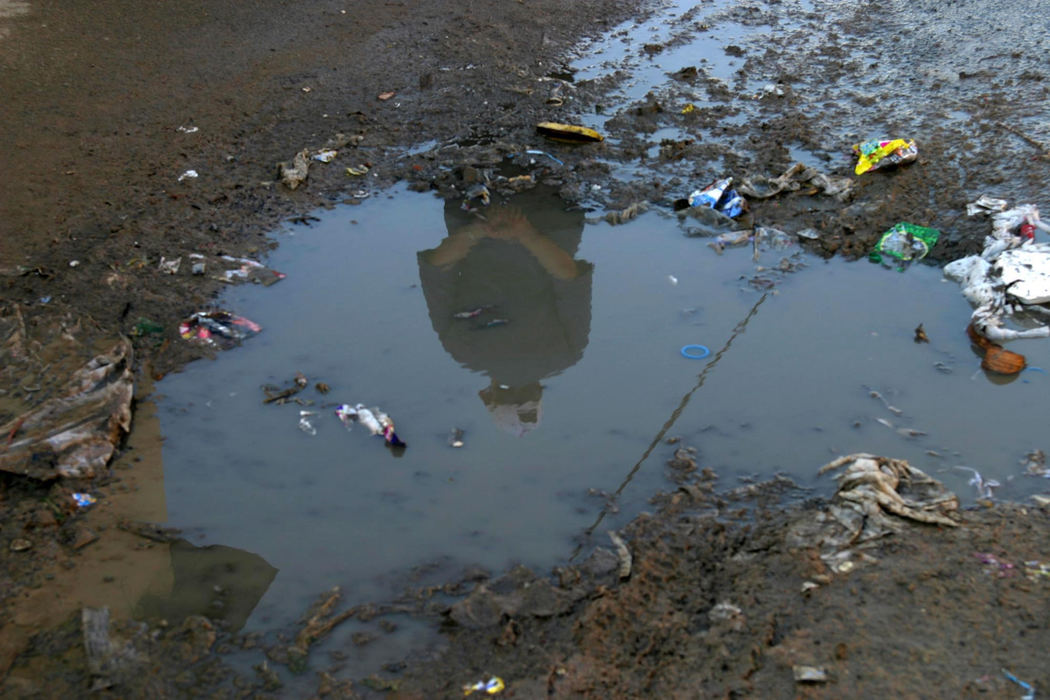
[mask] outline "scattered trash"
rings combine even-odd
[[[924,523],[957,527],[957,523],[944,514],[958,509],[958,498],[940,483],[906,461],[863,453],[857,453],[838,458],[820,468],[819,474],[846,468],[836,477],[839,483],[834,500],[852,508],[858,508],[864,516],[858,535],[871,524],[896,530],[896,525],[883,515],[883,511]]]
[[[972,472],[974,476],[970,479],[969,484],[976,487],[977,491],[977,498],[986,500],[994,498],[993,489],[1002,486],[997,480],[985,480],[977,470],[970,467],[962,466],[955,466],[956,469]]]
[[[967,216],[973,216],[981,212],[985,214],[1004,211],[1008,205],[1007,200],[994,198],[983,195],[975,201],[967,204]]]
[[[6,447],[0,454],[0,470],[43,480],[49,480],[59,477],[91,478],[107,464],[122,436],[131,429],[131,402],[134,391],[132,369],[132,349],[130,341],[121,340],[106,353],[96,356],[70,377],[62,393],[0,427],[0,435],[6,436]]]
[[[509,319],[496,318],[479,324],[474,327],[474,330],[483,330],[505,325],[510,323]]]
[[[309,157],[309,150],[304,149],[294,156],[291,164],[284,162],[278,164],[279,177],[284,185],[293,190],[302,184],[307,178],[310,164]]]
[[[38,301],[41,304],[45,304],[43,305],[49,304],[52,300],[52,296],[48,295],[46,295],[39,298]]]
[[[548,153],[544,151],[536,149],[529,149],[524,152],[530,155],[541,155],[546,157],[552,160],[559,165],[564,165],[563,161]]]
[[[537,132],[553,140],[570,143],[600,142],[604,140],[603,136],[596,131],[587,127],[550,122],[542,122],[537,125]]]
[[[1047,468],[1047,461],[1046,454],[1041,450],[1035,450],[1028,453],[1021,462],[1026,474],[1032,476],[1038,476],[1046,478],[1050,478],[1050,469]]]
[[[203,344],[216,346],[224,350],[238,345],[241,341],[258,333],[262,330],[261,326],[246,318],[238,316],[226,311],[198,311],[181,323],[179,327],[179,333],[185,339],[199,342]]]
[[[917,157],[917,148],[914,140],[894,139],[892,140],[873,140],[853,145],[853,151],[858,157],[858,161],[855,167],[855,174],[860,175],[872,170],[877,170],[913,162]]]
[[[306,410],[300,410],[299,429],[311,436],[317,435],[317,430],[312,421],[312,417],[317,415],[318,412]]]
[[[778,177],[753,176],[743,179],[736,188],[745,197],[764,199],[786,192],[799,192],[804,185],[809,188],[804,194],[815,194],[819,192],[835,197],[841,201],[846,201],[852,193],[853,182],[850,178],[829,176],[801,163],[796,163]]]
[[[381,435],[389,447],[408,447],[397,435],[393,421],[387,414],[375,407],[369,409],[359,403],[352,407],[348,404],[340,404],[334,412],[349,430],[352,422],[356,421],[366,428],[374,436]]]
[[[466,211],[476,211],[479,207],[474,203],[480,203],[481,206],[488,206],[490,202],[490,193],[485,184],[477,183],[470,187],[466,192],[460,208]]]
[[[188,134],[195,133],[199,131],[199,127],[195,126],[185,127],[187,126],[179,126],[177,129],[179,132]]]
[[[1028,691],[1026,694],[1021,697],[1021,700],[1035,700],[1035,688],[1030,684],[1021,680],[1004,668],[1002,672],[1006,678]]]
[[[673,275],[668,275],[668,279],[671,285],[673,286],[677,286],[678,282],[678,278]]]
[[[715,181],[702,190],[697,190],[691,193],[687,199],[689,207],[705,207],[713,209],[733,218],[739,216],[746,209],[746,200],[734,190],[730,188],[733,178],[729,177]]]
[[[740,230],[717,235],[714,241],[708,243],[708,247],[710,247],[717,253],[721,255],[727,247],[732,247],[744,245],[752,241],[753,235],[753,230]]]
[[[930,343],[929,339],[925,331],[922,322],[914,329],[914,342],[919,343]]]
[[[460,448],[464,446],[464,430],[457,428],[453,428],[450,432],[448,443],[452,448]]]
[[[322,382],[317,382],[315,385],[315,389],[322,395],[329,393],[330,387],[326,383]]]
[[[177,179],[177,181],[181,182],[186,179],[194,179],[199,177],[199,173],[195,170],[191,169],[186,171],[180,175]]]
[[[916,225],[906,222],[901,222],[896,224],[884,233],[869,256],[870,261],[877,263],[883,263],[883,255],[887,255],[898,260],[897,271],[903,271],[906,263],[924,258],[939,239],[940,232],[935,229]]]
[[[163,256],[162,255],[158,268],[162,272],[173,275],[178,273],[181,264],[182,258],[169,259]]]
[[[986,567],[986,573],[996,573],[1000,578],[1012,576],[1016,573],[1016,568],[1014,564],[1003,560],[990,553],[979,552],[975,552],[974,555],[976,559]]]
[[[93,496],[91,494],[79,492],[72,493],[72,498],[77,507],[82,508],[88,507],[96,503],[97,499]]]
[[[380,93],[376,98],[381,101],[386,101],[392,99],[396,95],[396,91],[387,91]]]
[[[454,313],[452,318],[461,319],[469,319],[477,317],[485,311],[495,307],[492,305],[488,305],[475,308],[475,309]]]
[[[331,149],[323,149],[312,156],[314,160],[324,163],[329,163],[338,155],[338,151]]]
[[[163,333],[164,327],[160,324],[145,318],[140,318],[131,331],[131,335],[135,337],[139,337],[147,335]]]
[[[244,280],[269,286],[285,278],[287,275],[267,267],[261,263],[248,258],[240,258],[227,255],[223,255],[219,258],[226,263],[237,265],[237,267],[225,270],[223,276],[226,281]]]
[[[796,665],[793,669],[794,680],[799,683],[824,683],[828,682],[828,675],[825,669],[821,667],[802,666]]]
[[[463,690],[464,696],[468,696],[475,692],[483,692],[490,695],[494,695],[502,692],[505,688],[505,683],[501,678],[494,676],[487,680],[481,681],[471,684],[463,685]]]
[[[682,356],[688,359],[704,359],[710,355],[710,349],[703,345],[691,344],[682,347],[680,351]]]
[[[972,322],[967,328],[967,333],[975,347],[979,348],[983,355],[981,366],[985,370],[1005,375],[1014,375],[1026,368],[1026,359],[1023,355],[1005,349],[1001,346],[991,341],[977,330],[977,326]],[[991,324],[983,330],[987,333],[1003,334],[1007,331]]]
[[[206,270],[206,263],[202,254],[191,254],[190,257],[193,262],[191,264],[191,274],[197,276],[201,276],[205,274]]]
[[[368,173],[370,169],[370,165],[367,163],[362,163],[355,167],[346,167],[346,174],[349,176],[362,176]]]

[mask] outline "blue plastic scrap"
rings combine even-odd
[[[1025,689],[1027,693],[1021,697],[1021,700],[1035,700],[1035,688],[1030,684],[1021,680],[1004,668],[1002,672],[1006,678]]]

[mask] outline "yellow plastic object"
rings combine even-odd
[[[490,695],[495,695],[501,692],[505,689],[504,681],[498,677],[494,676],[486,681],[479,681],[473,684],[463,686],[464,696],[468,696],[475,692],[483,692]]]
[[[537,125],[537,132],[553,140],[572,143],[593,142],[600,142],[604,140],[604,136],[590,128],[553,122],[542,122]]]
[[[897,165],[915,160],[917,156],[917,148],[914,140],[898,139],[891,140],[875,140],[853,145],[853,151],[858,157],[858,161],[855,167],[855,174],[860,175],[869,171],[889,165]]]

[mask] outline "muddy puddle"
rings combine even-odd
[[[821,260],[794,245],[778,250],[729,249],[719,255],[668,213],[653,210],[621,226],[592,222],[540,189],[490,205],[489,221],[518,210],[570,257],[574,278],[558,279],[517,242],[485,237],[465,258],[444,269],[431,261],[471,220],[455,202],[400,190],[317,214],[317,222],[285,228],[269,264],[288,275],[277,285],[232,288],[221,303],[264,326],[261,335],[158,383],[158,409],[164,435],[164,493],[169,520],[196,546],[220,545],[238,553],[246,583],[232,589],[253,599],[239,621],[245,631],[292,623],[321,590],[341,585],[351,603],[387,599],[406,588],[420,570],[453,577],[474,566],[496,571],[520,562],[543,571],[604,540],[604,533],[640,513],[653,493],[669,486],[666,462],[675,448],[662,438],[679,437],[727,486],[780,473],[826,496],[832,484],[814,480],[816,467],[841,454],[864,450],[906,459],[934,473],[960,495],[975,494],[966,466],[1002,483],[999,496],[1019,500],[1043,486],[1044,480],[1021,476],[1020,460],[1033,448],[1048,400],[1050,347],[1034,341],[1024,347],[1032,367],[1008,383],[986,376],[963,331],[971,310],[957,289],[933,266],[914,265],[903,273],[864,261]],[[360,403],[389,412],[407,449],[392,449],[359,424],[348,430],[336,415],[337,405]],[[288,387],[298,371],[310,382],[294,402],[264,404],[264,386]],[[413,640],[405,627],[368,653],[393,659]],[[182,608],[212,603],[189,586],[172,594],[187,597]],[[301,411],[308,411],[315,435],[300,429]],[[914,330],[921,322],[931,342],[915,343]],[[462,430],[462,448],[449,445],[453,430]],[[787,258],[793,273],[769,271]],[[180,603],[151,601],[156,612]],[[355,634],[350,624],[332,639]]]
[[[719,255],[665,207],[616,226],[596,220],[601,211],[569,208],[551,192],[540,188],[483,207],[484,225],[450,201],[396,187],[352,206],[342,204],[274,234],[280,245],[267,263],[288,275],[277,287],[232,287],[220,303],[265,328],[243,345],[159,382],[158,410],[164,435],[164,492],[169,524],[181,528],[193,545],[226,547],[243,573],[236,623],[244,632],[292,625],[319,592],[339,585],[349,604],[388,599],[425,578],[453,579],[475,566],[497,572],[516,562],[545,571],[606,540],[605,533],[644,511],[652,494],[671,485],[666,464],[679,438],[727,487],[780,474],[820,495],[830,495],[832,482],[815,480],[816,468],[839,455],[861,451],[908,459],[972,502],[974,470],[1001,483],[996,496],[1020,501],[1046,484],[1023,474],[1022,460],[1037,444],[1049,399],[1050,344],[1025,343],[1030,369],[1013,378],[986,375],[964,332],[972,309],[936,266],[917,264],[901,272],[864,261],[824,260],[794,243],[774,249],[731,248]],[[616,163],[610,177],[628,180],[649,168],[684,182],[694,175],[655,162],[662,142],[692,138],[752,119],[773,74],[739,72],[768,25],[726,4],[704,13],[683,3],[667,5],[647,21],[619,27],[572,66],[576,82],[628,75],[600,111],[582,116],[580,123],[604,130],[629,103],[663,100],[670,110],[714,108],[729,97],[669,77],[689,65],[755,102],[700,125],[655,123],[636,163]],[[404,621],[350,662],[364,674],[420,644],[422,629]],[[339,405],[359,403],[387,411],[407,449],[393,449],[358,423],[348,430],[335,413]],[[858,123],[841,118],[835,156],[816,141],[781,144],[789,159],[825,169],[849,168],[842,150]],[[143,603],[141,614],[206,612],[215,601],[190,582],[165,599]],[[288,387],[298,372],[308,381],[294,402],[264,404],[266,386]],[[362,630],[353,623],[340,627],[327,642],[338,648]],[[783,14],[782,32],[803,31]],[[920,323],[930,343],[914,341]]]

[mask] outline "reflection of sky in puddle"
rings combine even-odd
[[[270,262],[289,276],[274,288],[238,287],[228,292],[226,304],[265,326],[263,333],[213,361],[201,361],[161,382],[166,494],[171,523],[204,534],[203,540],[255,553],[279,571],[256,614],[280,620],[298,614],[319,591],[341,584],[350,600],[383,599],[392,593],[376,578],[435,559],[497,568],[517,560],[543,568],[564,560],[603,504],[587,490],[614,491],[691,387],[705,362],[681,358],[679,347],[698,342],[716,351],[760,296],[741,279],[755,274],[750,249],[730,249],[719,257],[701,240],[683,237],[675,218],[654,211],[622,226],[591,225],[584,227],[574,257],[587,273],[590,287],[575,306],[553,307],[557,321],[536,321],[554,357],[557,335],[590,319],[570,358],[544,364],[542,347],[521,350],[541,357],[534,378],[542,388],[542,416],[522,438],[504,429],[484,397],[497,365],[458,350],[474,338],[494,341],[527,312],[497,293],[511,324],[476,330],[460,326],[451,342],[434,328],[487,319],[448,319],[448,311],[481,307],[489,297],[476,290],[517,283],[503,270],[464,295],[435,302],[429,279],[420,286],[419,252],[436,249],[448,233],[442,201],[400,190],[361,205],[324,212],[320,224],[292,229]],[[751,321],[667,434],[682,436],[730,487],[737,475],[784,473],[811,484],[817,467],[839,453],[869,451],[912,460],[967,495],[966,473],[938,470],[962,462],[1004,482],[1041,429],[1046,375],[1033,372],[1003,387],[986,382],[962,332],[970,311],[955,285],[941,283],[939,270],[917,265],[902,275],[870,264],[809,259],[809,268],[786,278]],[[359,426],[348,432],[333,415],[334,403],[358,401],[388,410],[410,447],[398,458]],[[289,382],[297,370],[332,387],[326,397],[310,388],[301,395],[316,401],[318,435],[312,437],[297,429],[300,405],[262,405],[261,384]],[[665,486],[663,466],[673,447],[660,444],[625,490],[620,515],[602,525],[612,527],[642,510],[650,493]],[[541,227],[571,220],[552,199],[526,208]],[[1034,340],[1024,347],[1032,364],[1050,368],[1050,349]],[[899,417],[867,395],[869,385],[904,412]],[[466,446],[455,450],[446,443],[451,428],[464,428]],[[921,321],[934,343],[916,346],[910,335]],[[1016,495],[1044,484],[1020,479],[1006,488]],[[552,294],[551,288],[526,281],[531,295]],[[923,430],[928,436],[906,439],[895,428]],[[766,252],[758,262],[774,266],[781,256]],[[496,250],[507,241],[484,240]],[[942,375],[935,361],[954,369]]]

